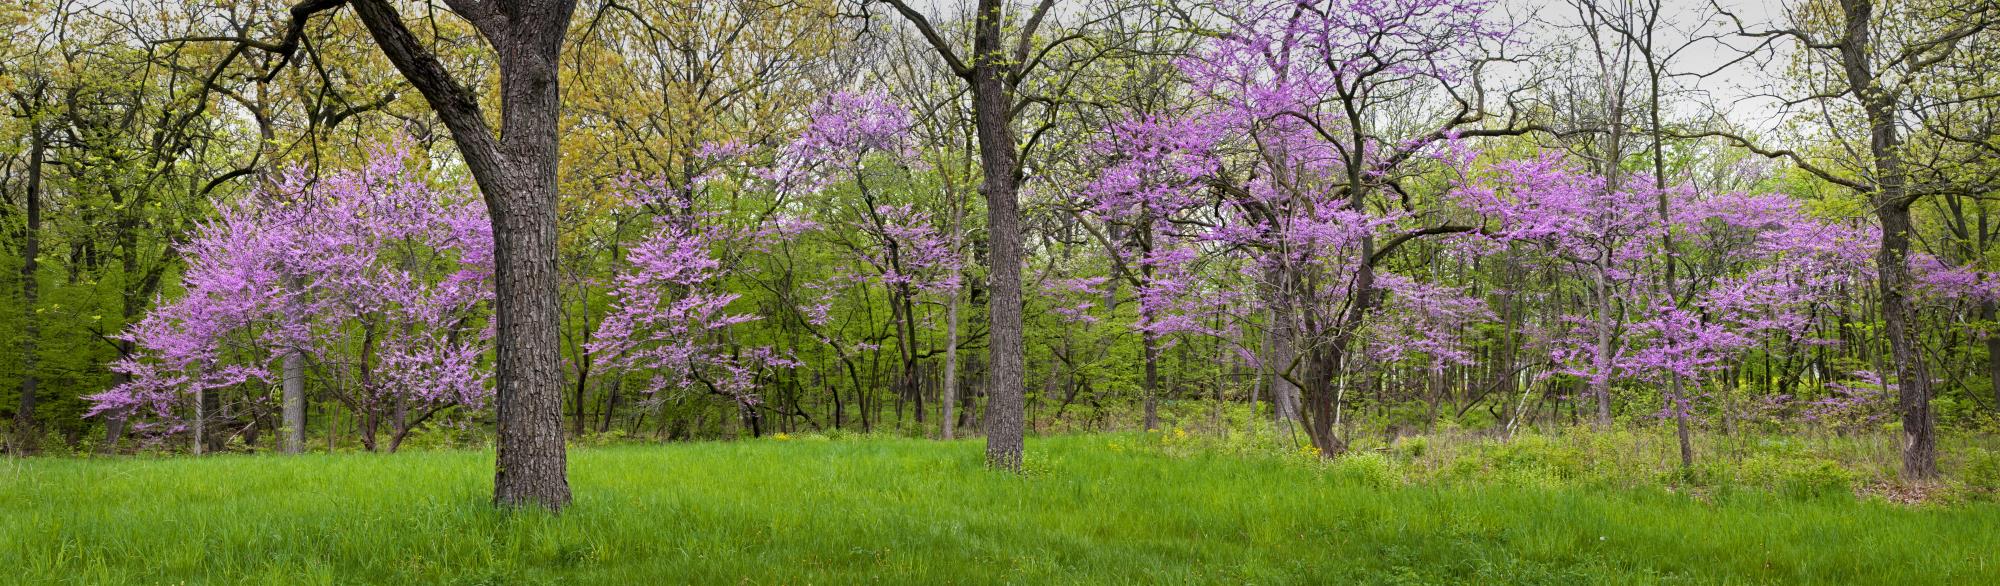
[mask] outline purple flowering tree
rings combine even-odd
[[[620,273],[613,277],[610,306],[585,349],[608,366],[637,372],[650,376],[643,392],[655,404],[677,391],[693,390],[730,399],[753,435],[761,435],[760,397],[756,387],[773,373],[796,365],[788,356],[767,347],[746,347],[734,342],[735,326],[756,320],[755,316],[732,311],[729,306],[741,296],[721,290],[727,269],[712,251],[719,241],[728,241],[732,235],[724,229],[697,225],[693,231],[667,220],[631,247]]]
[[[1658,195],[1637,180],[1616,187],[1604,177],[1582,171],[1559,155],[1547,154],[1533,159],[1496,162],[1491,172],[1462,183],[1451,195],[1460,205],[1491,223],[1484,233],[1501,241],[1526,243],[1552,257],[1589,284],[1590,314],[1569,316],[1571,343],[1554,344],[1555,360],[1570,374],[1586,379],[1596,406],[1596,424],[1603,428],[1611,424],[1611,387],[1619,358],[1618,335],[1638,301],[1641,310],[1651,306],[1637,297],[1646,287],[1642,281],[1652,275],[1648,264],[1664,227],[1654,208]]]
[[[1304,3],[1285,0],[1232,0],[1217,7],[1231,27],[1179,63],[1198,97],[1210,106],[1195,114],[1216,141],[1230,145],[1230,160],[1207,182],[1222,196],[1219,220],[1204,238],[1225,247],[1252,252],[1262,283],[1270,350],[1265,357],[1281,423],[1302,422],[1313,446],[1328,457],[1345,449],[1334,431],[1336,382],[1357,361],[1358,337],[1385,301],[1382,266],[1404,245],[1421,238],[1471,231],[1473,227],[1446,222],[1408,197],[1410,181],[1441,170],[1436,157],[1444,143],[1459,138],[1518,135],[1542,129],[1497,112],[1478,88],[1489,53],[1507,48],[1510,29],[1492,22],[1493,2],[1482,0],[1340,0]]]
[[[355,414],[364,448],[395,450],[419,425],[452,407],[480,408],[490,394],[483,348],[490,335],[485,312],[491,300],[492,243],[483,205],[469,191],[434,188],[420,172],[406,166],[407,154],[384,149],[360,169],[317,178],[290,172],[273,187],[226,208],[179,248],[189,264],[182,280],[185,296],[163,302],[124,335],[139,351],[112,367],[131,381],[93,397],[93,413],[142,418],[140,426],[160,433],[192,428],[197,451],[215,448],[224,438],[213,431],[220,394],[234,393],[243,412],[266,415],[273,364],[294,351],[303,356],[326,393]],[[385,447],[376,437],[384,426],[391,434]]]
[[[1138,311],[1133,327],[1140,335],[1143,366],[1142,403],[1144,428],[1151,430],[1158,426],[1157,399],[1160,392],[1159,362],[1167,339],[1174,334],[1220,335],[1216,323],[1234,323],[1215,319],[1230,310],[1233,299],[1200,268],[1205,244],[1211,244],[1210,230],[1215,226],[1210,184],[1222,167],[1215,130],[1206,126],[1206,121],[1153,116],[1139,116],[1116,122],[1104,129],[1105,136],[1089,147],[1097,174],[1079,192],[1081,207],[1106,228],[1092,233],[1111,259],[1111,273],[1133,289]],[[1056,307],[1063,315],[1083,314],[1086,309],[1073,304]],[[1078,281],[1069,279],[1056,289],[1074,289]]]
[[[899,399],[912,403],[916,421],[922,425],[926,413],[919,369],[924,344],[919,335],[926,314],[919,309],[926,300],[953,295],[961,285],[962,261],[938,215],[920,209],[914,202],[922,188],[911,172],[923,166],[911,138],[911,118],[908,112],[884,94],[835,92],[809,110],[807,126],[795,140],[781,149],[775,162],[763,175],[780,191],[814,195],[826,204],[815,207],[819,234],[846,258],[818,288],[829,294],[854,287],[879,288],[889,308],[888,325],[895,344],[897,371],[891,388]],[[838,328],[826,328],[831,317],[816,309],[810,322],[816,334],[843,356],[849,349],[880,351],[880,340],[845,341]],[[858,303],[872,304],[869,294],[862,292]],[[815,305],[823,306],[832,299],[823,296]]]
[[[1684,459],[1692,461],[1685,430],[1695,399],[1716,372],[1770,341],[1787,352],[1828,342],[1813,335],[1816,316],[1831,310],[1843,287],[1852,287],[1868,263],[1861,244],[1869,235],[1811,218],[1783,195],[1705,194],[1686,184],[1659,189],[1648,177],[1614,184],[1560,156],[1547,154],[1534,159],[1499,161],[1454,189],[1449,196],[1488,223],[1478,234],[1529,249],[1586,284],[1587,311],[1565,314],[1548,345],[1559,372],[1588,380],[1600,427],[1610,423],[1610,388],[1619,381],[1641,382],[1661,390],[1665,403],[1658,415],[1673,418],[1681,425]],[[1682,272],[1660,270],[1666,261],[1686,264]]]

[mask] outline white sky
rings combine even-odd
[[[1656,32],[1656,43],[1665,51],[1685,45],[1669,64],[1669,71],[1678,75],[1669,87],[1683,93],[1678,110],[1681,117],[1706,116],[1714,109],[1733,122],[1757,133],[1773,130],[1781,120],[1780,103],[1767,95],[1774,75],[1763,71],[1764,64],[1779,68],[1786,61],[1781,54],[1767,53],[1762,60],[1743,61],[1727,68],[1723,66],[1757,45],[1757,41],[1734,36],[1735,24],[1716,13],[1710,0],[1662,0],[1662,26]],[[1576,33],[1557,29],[1579,22],[1572,0],[1503,0],[1503,11],[1518,19],[1533,15],[1538,23],[1525,31],[1535,43]],[[1754,30],[1778,26],[1787,20],[1785,0],[1714,0],[1718,4],[1741,19],[1745,28]],[[1705,78],[1695,78],[1691,74],[1712,72],[1720,68],[1720,72]],[[1602,4],[1616,6],[1624,0],[1599,0]],[[1786,50],[1767,48],[1766,52]]]

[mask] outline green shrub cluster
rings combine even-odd
[[[1198,434],[1179,427],[1150,432],[1109,436],[1114,449],[1141,448],[1178,458],[1219,455],[1262,457],[1315,468],[1339,482],[1370,487],[1422,484],[1535,488],[1658,489],[1704,498],[1763,494],[1791,500],[1807,501],[1903,490],[1910,485],[1896,477],[1895,437],[1857,436],[1804,437],[1780,435],[1696,436],[1694,466],[1682,466],[1676,439],[1667,433],[1630,428],[1600,431],[1582,427],[1513,435],[1443,429],[1429,435],[1410,435],[1387,438],[1356,437],[1345,453],[1323,459],[1300,434],[1288,435],[1266,426],[1231,430],[1227,435]],[[1945,502],[2000,499],[2000,453],[1960,437],[1946,448],[1946,480],[1913,491],[1923,499]]]

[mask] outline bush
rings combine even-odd
[[[627,432],[621,428],[615,428],[606,432],[599,433],[595,432],[585,434],[571,440],[572,445],[595,447],[623,443],[627,438]]]
[[[1964,461],[1959,474],[1961,481],[1969,488],[1986,492],[2000,491],[2000,453],[1972,446],[1963,454]]]
[[[1400,483],[1401,476],[1395,463],[1382,453],[1371,452],[1351,452],[1343,455],[1334,461],[1331,469],[1334,477],[1343,481],[1376,488],[1387,488]]]
[[[1422,458],[1427,452],[1429,447],[1429,440],[1422,436],[1404,436],[1396,439],[1391,448],[1395,453],[1407,460],[1414,460]]]
[[[1586,459],[1582,451],[1555,438],[1537,435],[1525,435],[1507,442],[1484,444],[1452,463],[1447,474],[1462,479],[1520,485],[1545,486],[1561,485],[1580,476],[1586,468]]]
[[[1790,458],[1767,454],[1763,454],[1744,460],[1738,469],[1738,480],[1744,484],[1772,491],[1789,498],[1806,500],[1851,494],[1856,480],[1856,475],[1830,460],[1808,457]]]

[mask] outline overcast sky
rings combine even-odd
[[[1760,61],[1746,61],[1724,67],[1757,45],[1756,41],[1734,36],[1735,25],[1719,15],[1710,0],[1663,0],[1663,26],[1656,31],[1656,41],[1663,49],[1682,48],[1668,67],[1677,76],[1670,87],[1686,94],[1678,109],[1682,116],[1706,115],[1713,110],[1735,123],[1759,132],[1773,130],[1781,119],[1778,100],[1767,96],[1773,76],[1764,70],[1763,63],[1778,67],[1784,63],[1783,54],[1769,53]],[[1508,16],[1521,19],[1532,15],[1535,23],[1528,32],[1534,42],[1575,35],[1575,31],[1560,28],[1575,25],[1579,19],[1572,0],[1502,0]],[[1741,18],[1746,28],[1755,29],[1771,27],[1787,20],[1784,0],[1716,0],[1719,5]],[[1702,79],[1691,74],[1717,72]],[[1615,6],[1620,0],[1599,0]]]

